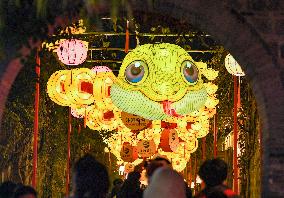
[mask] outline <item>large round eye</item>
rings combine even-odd
[[[137,83],[141,81],[143,79],[145,72],[147,66],[145,62],[141,61],[134,61],[126,68],[125,73],[125,78],[131,83]]]
[[[199,72],[196,66],[190,61],[184,61],[182,64],[182,71],[186,80],[191,83],[195,83],[198,79],[198,74]]]

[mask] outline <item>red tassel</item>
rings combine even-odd
[[[128,53],[129,49],[129,22],[127,19],[126,33],[126,37],[125,40],[126,38],[125,43],[125,53]]]

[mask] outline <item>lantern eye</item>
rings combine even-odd
[[[187,82],[191,83],[195,83],[198,79],[198,76],[199,72],[196,66],[191,61],[187,60],[182,63],[182,71],[185,78]]]
[[[141,61],[134,61],[126,68],[125,73],[125,77],[128,82],[132,83],[136,83],[140,82],[143,78],[145,74],[145,70],[147,69],[147,64],[145,62]]]

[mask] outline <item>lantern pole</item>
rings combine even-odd
[[[195,162],[194,167],[195,171],[194,178],[194,192],[196,195],[196,186],[197,172],[197,155],[195,155]]]
[[[192,158],[190,158],[189,165],[190,172],[189,173],[189,181],[190,187],[191,189],[192,177],[192,171],[193,173],[192,168]]]
[[[214,156],[215,159],[217,156],[217,134],[218,136],[217,132],[218,134],[217,121],[217,112],[214,116],[214,130],[213,128],[214,132],[214,145],[213,149],[215,150],[213,150]]]
[[[238,136],[237,115],[238,97],[238,93],[237,95],[238,89],[237,80],[237,76],[234,75],[234,117],[234,129],[233,127],[234,133],[234,138],[233,161],[233,165],[234,171],[233,169],[234,175],[234,180],[233,184],[234,190],[237,194],[238,192],[238,169],[237,152]]]
[[[36,73],[36,83],[35,98],[34,109],[35,107],[34,116],[34,127],[33,146],[33,167],[32,184],[33,188],[36,189],[36,182],[37,170],[38,148],[38,122],[39,104],[39,99],[40,87],[39,83],[40,79],[40,64],[39,49],[37,49],[36,54],[36,65],[35,69]]]
[[[70,148],[70,139],[72,127],[71,122],[72,122],[71,111],[71,107],[69,107],[68,114],[68,127],[67,144],[67,162],[66,179],[66,196],[69,196],[69,192],[70,176],[70,159],[71,155]]]

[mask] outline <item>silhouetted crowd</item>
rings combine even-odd
[[[136,166],[133,172],[130,172],[125,180],[119,179],[114,179],[112,191],[109,192],[110,181],[106,167],[100,163],[92,156],[88,154],[76,161],[73,170],[72,181],[72,195],[68,198],[189,198],[193,198],[191,189],[180,174],[172,168],[170,161],[162,157],[158,157],[146,163]],[[200,167],[198,174],[205,184],[204,188],[194,196],[196,198],[237,198],[238,196],[230,189],[224,183],[227,177],[228,168],[226,163],[222,160],[217,158],[218,159],[206,160]],[[0,198],[37,198],[37,193],[32,187],[14,183],[12,182],[3,182],[0,187]],[[142,185],[140,181],[142,169],[146,169],[146,174],[148,182],[147,186]]]

